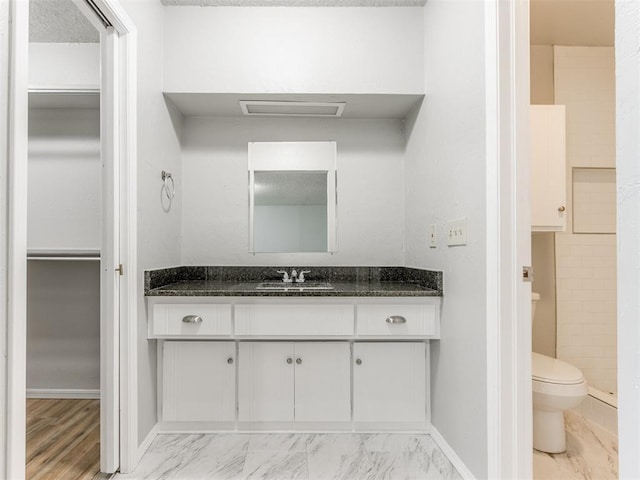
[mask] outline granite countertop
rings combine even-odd
[[[328,290],[297,290],[302,284],[292,284],[289,291],[277,290],[264,290],[255,288],[263,281],[280,281],[274,274],[275,270],[284,267],[173,267],[166,269],[160,269],[145,272],[145,296],[205,296],[318,297],[344,296],[361,297],[395,296],[434,297],[443,295],[442,282],[442,272],[401,267],[304,267],[313,272],[306,277],[308,282],[330,282],[334,289]]]

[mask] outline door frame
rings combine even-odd
[[[523,267],[531,264],[529,142],[529,0],[485,0],[486,171],[487,227],[487,453],[487,478],[532,478],[532,444],[531,335],[531,285],[523,281]]]
[[[111,295],[117,322],[101,321],[101,390],[107,386],[107,408],[101,408],[101,423],[108,426],[111,448],[104,452],[101,443],[101,469],[111,472],[119,467],[123,471],[130,471],[138,461],[137,416],[136,324],[138,295],[136,278],[137,266],[137,152],[136,133],[137,89],[136,62],[137,35],[135,27],[117,0],[92,0],[113,29],[106,29],[101,23],[102,70],[111,73],[113,95],[105,99],[116,116],[112,120],[113,129],[105,138],[117,160],[113,166],[112,191],[102,194],[115,207],[110,225],[103,223],[103,229],[114,238],[113,252],[106,252],[106,261],[100,267],[115,278],[117,265],[124,265],[124,274],[119,279],[119,294],[114,290]],[[2,346],[6,351],[6,380],[0,388],[7,387],[0,396],[2,419],[5,427],[0,457],[0,473],[6,478],[19,479],[25,476],[26,408],[26,296],[28,92],[28,0],[3,0],[2,9],[8,12],[7,62],[9,67],[6,119],[7,151],[7,192],[1,198],[6,204],[6,215],[0,227],[6,231],[6,282],[6,320],[0,329]],[[94,24],[97,20],[93,11],[81,0],[77,4]]]

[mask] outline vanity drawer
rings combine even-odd
[[[228,336],[232,334],[231,305],[219,304],[153,304],[152,309],[152,322],[150,326],[150,337],[199,336]]]
[[[362,336],[411,336],[432,337],[438,335],[437,326],[438,309],[436,305],[393,305],[357,305],[357,335]]]
[[[354,309],[352,305],[256,305],[235,305],[235,333],[239,336],[254,336],[258,335],[267,337],[310,336],[332,337],[337,336],[351,336],[354,332]]]

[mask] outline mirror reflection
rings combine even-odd
[[[327,171],[254,171],[254,248],[256,252],[327,252]]]
[[[335,252],[337,244],[336,227],[336,142],[248,142],[249,186],[249,251],[253,253],[284,253]]]

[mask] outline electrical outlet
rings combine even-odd
[[[428,240],[430,249],[431,248],[436,248],[437,246],[437,226],[436,224],[432,224],[430,225],[429,234],[429,240]]]
[[[461,217],[461,218],[448,221],[446,225],[447,243],[448,247],[449,246],[467,245],[467,217]]]

